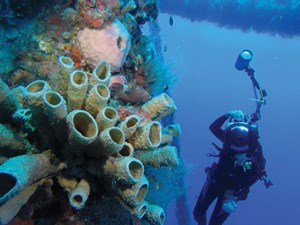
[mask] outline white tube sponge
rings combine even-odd
[[[149,183],[146,177],[143,175],[139,181],[135,184],[132,186],[124,185],[121,183],[117,183],[117,192],[121,199],[128,205],[134,207],[138,205],[144,200],[149,188]]]
[[[97,115],[101,109],[105,106],[110,97],[110,92],[107,86],[103,84],[99,83],[99,84],[94,85],[89,92],[88,96],[86,100],[85,107],[86,111],[90,112],[94,117],[97,116]]]
[[[127,117],[126,117],[124,121],[123,121],[118,125],[123,132],[124,132],[125,138],[126,139],[130,138],[136,130],[140,123],[140,117],[136,115],[131,115]]]
[[[150,224],[151,225],[162,225],[164,223],[165,217],[164,209],[161,207],[157,205],[155,205],[148,203],[147,206],[147,210],[144,217]]]
[[[129,142],[125,142],[123,148],[117,153],[112,155],[112,156],[117,157],[132,157],[134,153],[134,148]]]
[[[110,64],[109,64],[104,60],[103,60],[98,63],[98,64],[94,69],[91,75],[90,80],[90,85],[93,86],[99,83],[103,84],[107,86],[109,85],[111,76],[111,69]]]
[[[162,131],[161,130],[161,125],[159,122],[155,121],[150,121],[144,125],[137,128],[136,132],[128,139],[128,142],[132,144],[135,148],[139,149],[143,149],[154,148],[159,146],[161,142]]]
[[[72,59],[68,57],[63,56],[59,56],[57,66],[57,74],[53,74],[50,78],[52,85],[53,90],[57,91],[58,92],[65,98],[67,98],[67,92],[69,84],[69,76],[74,69],[74,63]]]
[[[98,132],[98,128],[97,124],[95,120],[90,113],[87,112],[83,110],[74,110],[67,115],[67,123],[69,131],[69,144],[72,146],[80,148],[82,146],[84,146],[89,144],[93,142],[97,138]]]
[[[168,166],[170,167],[177,166],[179,162],[177,148],[174,146],[170,146],[168,145],[166,146],[154,149],[150,151],[136,151],[134,155],[134,157],[138,158],[140,160],[146,165],[150,165],[156,168],[160,168],[162,166]]]
[[[76,109],[81,109],[84,103],[85,98],[88,87],[88,79],[87,75],[84,71],[80,70],[74,70],[70,75],[69,80],[69,84],[67,93],[68,99],[68,112],[72,111]]]
[[[67,113],[67,108],[65,100],[63,98],[58,92],[48,91],[43,96],[44,111],[48,118],[50,124],[55,133],[55,137],[62,143],[64,142],[67,136],[66,119]]]
[[[101,60],[105,60],[107,62],[111,65],[112,73],[120,69],[124,63],[127,56],[129,52],[131,43],[131,38],[129,33],[126,28],[119,20],[115,19],[113,22],[109,23],[101,29],[93,29],[85,28],[78,32],[77,39],[77,43],[82,53],[83,57],[89,65],[96,66]]]
[[[139,219],[142,219],[145,214],[147,210],[147,206],[148,204],[144,201],[142,202],[131,210],[131,213],[136,217]]]
[[[69,194],[69,202],[72,207],[76,209],[81,209],[84,207],[90,193],[90,186],[88,182],[84,179],[82,179],[75,188]]]
[[[4,203],[0,205],[0,224],[8,224],[17,214],[22,207],[22,206],[26,204],[29,199],[35,192],[39,186],[40,185],[46,180],[42,179],[38,181],[25,188],[24,190],[17,194],[15,196]]]
[[[44,111],[48,118],[51,125],[54,126],[60,121],[65,120],[65,119],[67,115],[67,108],[66,103],[62,96],[57,92],[51,91],[47,91],[43,96]]]
[[[51,164],[52,154],[48,151],[41,154],[29,155],[23,155],[15,157],[9,159],[4,163],[0,167],[0,191],[1,189],[0,198],[0,203],[4,202],[23,190],[34,182],[53,173],[57,171],[59,167]]]
[[[168,133],[172,135],[174,137],[179,136],[181,133],[181,128],[179,124],[177,123],[173,124],[171,124],[167,126],[163,129],[163,133]]]
[[[95,143],[100,143],[99,147],[98,154],[93,154],[96,156],[100,155],[104,156],[108,156],[119,152],[123,147],[125,142],[123,131],[116,127],[110,127],[101,132]]]
[[[177,108],[172,98],[165,93],[163,93],[153,98],[149,101],[145,103],[142,107],[142,109],[150,113],[152,119],[156,119],[156,120],[160,119],[165,116],[172,113],[177,110]]]
[[[162,134],[162,140],[161,144],[169,144],[173,141],[173,137],[175,137],[181,134],[181,130],[180,125],[176,123],[177,124],[171,124],[164,128]]]
[[[42,109],[42,106],[43,102],[42,97],[46,92],[50,91],[50,87],[46,81],[42,80],[37,80],[33,82],[26,86],[24,95],[26,96],[27,103],[28,103],[32,111],[33,114],[36,108],[41,109]]]
[[[100,132],[101,132],[105,129],[114,126],[118,119],[118,114],[117,110],[112,107],[107,107],[109,106],[102,108],[98,114],[97,115],[96,120],[98,125],[99,131]]]
[[[135,158],[131,157],[119,157],[121,158],[107,157],[109,158],[104,158],[97,160],[92,160],[86,163],[85,167],[88,172],[96,176],[106,178],[110,178],[107,180],[113,180],[126,185],[132,185],[138,182],[142,179],[144,172],[144,167],[141,161]]]

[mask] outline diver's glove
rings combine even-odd
[[[265,175],[261,177],[262,182],[263,181],[266,188],[270,188],[269,187],[274,185],[270,179],[269,180],[268,176]]]
[[[227,118],[238,119],[244,120],[244,115],[242,111],[240,110],[234,110],[232,111],[231,111],[225,114]]]

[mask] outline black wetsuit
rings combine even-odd
[[[207,223],[206,212],[209,207],[217,197],[217,201],[215,207],[210,219],[209,225],[222,225],[230,214],[226,212],[222,209],[222,206],[225,190],[233,190],[234,194],[238,200],[245,200],[249,192],[249,188],[260,178],[265,175],[265,165],[266,161],[263,156],[262,152],[262,148],[259,142],[257,141],[254,148],[247,151],[246,155],[251,163],[251,169],[245,171],[243,167],[235,165],[236,159],[235,154],[227,148],[225,144],[223,146],[222,151],[221,149],[218,163],[214,163],[211,167],[207,169],[207,178],[199,196],[193,213],[195,219],[198,223],[198,225],[206,225]],[[214,135],[224,143],[225,131],[221,127],[228,118],[225,114],[210,124],[210,129]]]

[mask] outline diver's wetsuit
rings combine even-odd
[[[251,169],[245,171],[241,166],[235,166],[236,158],[233,156],[237,153],[234,153],[224,145],[222,151],[221,149],[218,163],[214,163],[211,167],[207,169],[207,177],[193,212],[195,220],[198,222],[198,225],[206,225],[207,223],[206,212],[213,201],[217,198],[216,204],[210,219],[209,225],[222,225],[230,214],[222,209],[222,206],[225,190],[233,190],[237,200],[245,200],[249,192],[249,188],[261,177],[266,174],[264,173],[266,161],[263,156],[262,152],[262,148],[259,142],[255,144],[256,148],[250,149],[246,154],[252,164]],[[210,129],[215,136],[223,142],[224,142],[225,131],[221,128],[225,121],[229,118],[224,114],[210,125]]]

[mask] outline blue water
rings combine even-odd
[[[296,225],[300,224],[299,207],[300,196],[299,191],[300,187],[299,174],[299,126],[300,104],[299,96],[300,92],[299,60],[298,56],[300,51],[299,37],[285,38],[252,32],[244,32],[219,28],[215,25],[203,22],[193,22],[173,16],[174,22],[173,27],[168,24],[169,14],[161,14],[160,19],[163,41],[168,47],[165,56],[168,62],[174,65],[174,72],[180,77],[172,93],[178,108],[175,119],[182,127],[182,134],[180,140],[183,158],[188,169],[186,179],[188,203],[190,210],[190,224],[196,224],[192,218],[192,210],[206,177],[203,169],[216,160],[205,155],[212,149],[211,142],[217,141],[207,127],[218,117],[231,110],[240,109],[249,115],[255,110],[255,104],[249,98],[253,98],[252,84],[246,74],[235,69],[234,64],[239,52],[246,48],[251,49],[254,53],[254,58],[250,65],[257,71],[255,75],[259,82],[268,92],[267,103],[262,109],[262,118],[259,122],[261,141],[267,163],[268,175],[275,185],[266,190],[262,182],[257,182],[251,189],[250,195],[246,201],[239,202],[236,212],[224,223],[230,225],[281,225],[285,224]],[[177,224],[174,205],[169,208],[166,224],[170,225]]]

